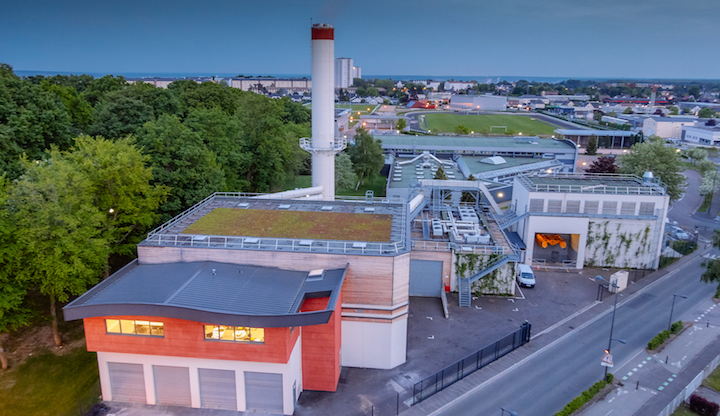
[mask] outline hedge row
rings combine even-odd
[[[671,325],[671,331],[665,330],[663,331],[653,338],[648,344],[648,350],[653,350],[661,345],[669,338],[671,334],[677,334],[683,327],[682,321],[677,321]]]
[[[671,333],[667,330],[664,330],[653,338],[648,344],[648,350],[653,350],[655,349],[664,343],[669,337]]]
[[[569,416],[580,408],[589,401],[609,383],[603,380],[597,382],[587,390],[567,404],[561,411],[555,414],[555,416]],[[612,381],[612,374],[608,374],[608,379]]]

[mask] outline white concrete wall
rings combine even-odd
[[[108,370],[108,362],[143,364],[147,400],[146,404],[156,404],[154,380],[152,365],[157,365],[185,367],[189,368],[192,408],[200,408],[199,375],[199,368],[226,370],[234,370],[236,378],[237,411],[246,411],[244,371],[283,374],[283,407],[285,415],[292,415],[294,411],[295,398],[292,397],[292,386],[296,383],[298,395],[302,390],[301,345],[299,337],[289,359],[287,364],[192,358],[121,353],[97,352],[102,395],[104,400],[113,401]]]
[[[342,320],[342,336],[341,365],[351,367],[381,369],[390,369],[406,362],[407,324],[407,314],[393,321],[381,322]]]
[[[604,219],[598,218],[588,222],[584,265],[591,267],[652,268],[659,254],[657,245],[655,229],[658,221],[648,220]]]

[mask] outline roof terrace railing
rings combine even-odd
[[[557,192],[580,193],[605,194],[649,195],[665,195],[666,191],[666,187],[663,183],[656,180],[651,184],[645,185],[640,177],[634,175],[616,174],[566,174],[559,173],[532,177],[525,175],[517,176],[518,180],[531,192]],[[542,184],[533,182],[533,178],[570,179],[604,180],[608,183],[598,183],[590,185],[570,184]],[[632,180],[637,182],[637,185],[612,185],[612,181],[617,181],[620,180]]]
[[[266,238],[243,236],[227,236],[156,233],[144,240],[143,244],[149,245],[204,248],[214,248],[300,252],[315,253],[374,255],[395,255],[406,251],[406,245],[404,240],[389,243],[329,240],[312,240],[281,238]]]
[[[453,249],[458,252],[469,253],[484,255],[500,254],[502,255],[515,253],[511,250],[509,250],[502,246],[492,245],[480,245],[464,243],[440,242],[420,240],[412,240],[412,249],[422,251],[438,251],[447,252]]]

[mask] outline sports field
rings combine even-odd
[[[499,134],[516,135],[521,133],[524,135],[553,135],[555,127],[549,125],[538,121],[532,117],[515,115],[466,115],[456,114],[440,113],[438,114],[425,114],[425,121],[428,128],[433,133],[453,133],[458,125],[463,125],[476,134],[488,135],[489,134]],[[507,126],[507,131],[503,128]]]

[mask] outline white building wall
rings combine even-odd
[[[287,364],[222,360],[136,354],[97,352],[102,395],[104,400],[113,401],[108,368],[108,362],[143,364],[147,400],[146,404],[156,404],[153,370],[152,365],[175,366],[189,368],[192,408],[200,408],[199,375],[199,368],[226,370],[235,370],[238,405],[237,411],[246,411],[244,371],[283,374],[283,412],[287,415],[292,415],[294,411],[295,399],[292,395],[292,386],[296,385],[298,395],[302,390],[301,347],[300,337],[298,338],[289,359]]]
[[[384,369],[390,369],[404,363],[406,359],[407,315],[403,315],[393,321],[381,322],[352,321],[342,320],[342,332],[341,365],[350,367]]]
[[[347,88],[353,85],[353,58],[336,58],[334,66],[335,76],[335,88]]]
[[[715,129],[711,130],[709,129],[697,128],[688,126],[684,126],[682,138],[687,141],[710,146],[717,146],[720,142],[720,129]]]
[[[577,251],[577,268],[581,268],[585,265],[593,266],[644,268],[655,268],[662,248],[662,237],[670,197],[659,195],[633,195],[589,193],[531,192],[515,179],[513,190],[513,205],[518,216],[528,211],[531,199],[539,199],[544,201],[543,211],[546,215],[532,215],[517,224],[517,231],[527,246],[525,263],[531,265],[535,243],[535,234],[575,234],[579,236]],[[586,217],[581,214],[551,216],[547,214],[549,200],[562,200],[561,212],[567,212],[567,201],[580,201],[580,213],[586,212],[585,204],[589,201],[598,202],[598,212],[603,212],[604,202],[616,203],[615,212],[610,215],[622,215],[622,202],[635,202],[633,217],[639,215],[641,202],[654,202],[654,211],[652,215],[658,215],[657,219]]]

